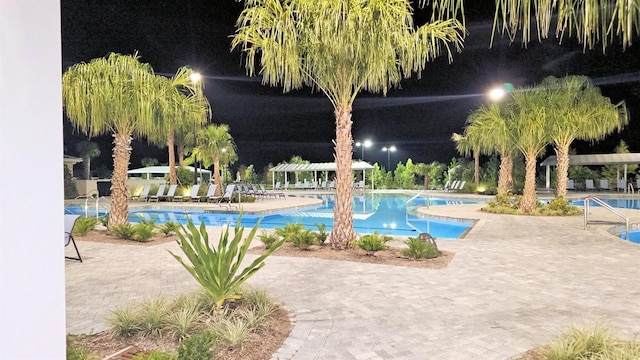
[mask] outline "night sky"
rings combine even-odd
[[[171,2],[157,1],[103,1],[61,0],[63,67],[106,55],[110,52],[130,54],[137,50],[143,62],[149,63],[157,73],[171,75],[181,66],[188,65],[206,76],[205,91],[213,109],[213,122],[229,124],[238,148],[239,160],[235,165],[255,165],[259,171],[269,163],[276,164],[297,155],[314,162],[333,161],[334,117],[330,102],[322,94],[312,94],[308,88],[284,95],[281,89],[261,85],[259,77],[246,77],[240,52],[230,52],[230,36],[243,5],[230,0]],[[610,152],[622,138],[626,141],[632,152],[640,152],[640,45],[636,43],[624,52],[616,43],[603,55],[601,47],[584,52],[574,39],[564,40],[562,46],[554,39],[531,43],[524,49],[520,44],[501,39],[490,49],[492,7],[481,1],[467,1],[468,35],[463,52],[456,54],[451,65],[444,56],[428,65],[420,80],[415,77],[403,81],[400,89],[392,89],[385,98],[364,93],[354,103],[353,141],[369,139],[375,144],[365,150],[365,160],[386,166],[387,154],[381,148],[394,144],[398,150],[391,155],[391,164],[411,158],[415,162],[448,161],[456,155],[454,144],[449,140],[453,132],[461,132],[467,116],[487,100],[483,95],[492,85],[509,82],[517,87],[532,85],[549,75],[588,75],[614,101],[626,100],[631,116],[631,123],[624,131],[596,144],[575,143],[578,153]],[[167,150],[147,145],[144,140],[134,142],[130,168],[139,168],[142,157],[156,157],[162,164],[167,162]],[[95,138],[101,145],[102,155],[92,162],[92,168],[111,168],[111,136]],[[75,132],[65,120],[65,153],[76,156],[75,143],[85,137]],[[362,155],[359,148],[354,148],[357,159]],[[419,19],[426,11],[415,10]]]

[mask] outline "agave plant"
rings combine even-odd
[[[187,270],[203,287],[214,298],[216,310],[220,310],[227,300],[241,298],[237,293],[238,287],[264,266],[266,257],[281,247],[284,243],[284,239],[274,244],[245,268],[240,271],[240,266],[249,248],[251,242],[259,226],[260,221],[253,227],[248,236],[243,238],[244,227],[240,226],[242,216],[240,215],[234,230],[234,237],[230,239],[228,226],[222,233],[216,249],[210,245],[205,225],[201,223],[199,230],[189,219],[186,226],[177,233],[178,238],[177,242],[190,263],[185,262],[181,257],[169,251],[174,258],[184,266]]]

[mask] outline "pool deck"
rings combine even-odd
[[[439,239],[438,244],[441,249],[456,252],[447,269],[434,270],[305,258],[269,257],[266,266],[248,281],[251,285],[263,288],[288,308],[295,323],[292,332],[273,359],[507,359],[533,347],[544,344],[569,325],[579,325],[591,321],[601,321],[611,326],[619,337],[630,338],[640,332],[640,245],[625,241],[607,232],[619,219],[601,208],[591,207],[591,219],[600,221],[585,230],[583,216],[565,217],[536,217],[486,214],[479,211],[481,204],[436,206],[420,210],[431,215],[477,219],[477,223],[464,238],[455,240]],[[166,250],[179,251],[175,242],[150,246],[119,245],[81,241],[78,245],[85,263],[66,260],[67,331],[72,334],[98,332],[107,329],[104,317],[112,309],[159,294],[175,295],[197,289],[198,285]],[[297,198],[290,197],[286,200],[267,200],[256,205],[272,210]],[[636,223],[640,223],[640,210],[622,210]],[[217,239],[220,228],[208,228],[209,232]],[[457,196],[435,192],[434,196]]]

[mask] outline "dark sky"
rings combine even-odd
[[[238,147],[239,164],[254,164],[259,171],[268,163],[276,164],[297,154],[311,161],[332,161],[335,122],[330,102],[320,94],[312,94],[306,89],[283,95],[281,88],[270,88],[260,84],[260,78],[246,78],[240,53],[230,51],[230,37],[242,5],[231,0],[187,1],[183,2],[119,0],[105,1],[62,0],[62,31],[63,65],[67,66],[115,52],[129,54],[138,51],[142,61],[151,64],[157,73],[173,74],[179,66],[189,65],[206,76],[205,90],[213,109],[213,122],[229,124]],[[393,144],[399,150],[391,155],[391,164],[411,158],[415,162],[448,161],[456,155],[454,144],[449,140],[452,133],[462,131],[467,115],[486,100],[483,95],[493,84],[509,82],[517,86],[532,85],[549,75],[561,76],[578,74],[590,76],[613,101],[626,100],[631,112],[631,123],[623,132],[593,146],[577,142],[578,153],[609,151],[623,138],[633,151],[640,152],[640,52],[638,43],[623,53],[619,45],[610,46],[605,56],[600,48],[584,52],[573,38],[560,45],[556,39],[531,43],[525,50],[519,43],[511,44],[502,38],[490,50],[491,8],[480,1],[467,1],[468,35],[463,52],[455,55],[452,65],[443,57],[428,65],[420,80],[415,77],[403,81],[400,89],[391,90],[386,98],[362,93],[354,105],[353,140],[371,139],[374,145],[364,151],[365,160],[386,165],[387,156],[382,147]],[[139,167],[141,157],[151,156],[166,162],[166,150],[148,146],[143,142],[135,142],[130,168]],[[102,155],[92,165],[111,167],[111,136],[100,137]],[[75,143],[80,138],[66,123],[65,146],[67,154],[75,154]],[[361,156],[360,149],[356,149],[356,158]],[[416,10],[418,17],[426,11]]]

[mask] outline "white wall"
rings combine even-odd
[[[0,357],[4,359],[65,359],[65,301],[63,228],[63,146],[62,142],[60,0],[0,0],[0,168],[2,172],[0,179],[0,257]],[[38,166],[38,176],[31,176],[25,169]]]

